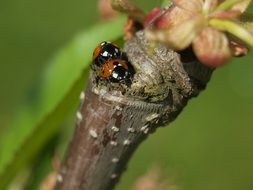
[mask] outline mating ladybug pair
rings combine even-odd
[[[129,62],[128,61],[126,55],[122,52],[120,50],[115,44],[108,42],[101,42],[95,49],[93,53],[93,63],[97,69],[98,71],[98,77],[101,79],[105,79],[111,82],[125,82],[129,81],[133,74],[133,69]]]

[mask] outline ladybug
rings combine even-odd
[[[131,77],[133,73],[133,69],[132,68],[126,60],[122,59],[109,59],[100,67],[99,74],[98,76],[103,79],[107,79],[111,82],[124,82],[128,81]]]
[[[119,47],[114,44],[113,43],[104,41],[105,42],[100,43],[95,49],[93,53],[93,61],[98,67],[102,66],[104,62],[112,58],[121,58],[122,54],[119,48]]]

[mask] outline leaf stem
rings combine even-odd
[[[220,30],[226,31],[232,34],[246,43],[252,47],[253,47],[253,35],[246,29],[242,26],[232,21],[217,19],[212,19],[210,20],[209,21],[209,25],[214,27]]]
[[[242,1],[240,0],[227,0],[225,1],[218,6],[215,11],[225,11],[229,9],[236,4]]]

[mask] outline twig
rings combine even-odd
[[[80,109],[77,113],[77,124],[73,138],[68,150],[65,161],[57,178],[56,190],[112,190],[123,172],[130,157],[139,144],[147,137],[150,132],[154,132],[157,127],[166,125],[175,119],[190,98],[196,96],[205,86],[211,76],[212,70],[201,64],[188,54],[179,54],[159,44],[155,46],[145,39],[143,31],[139,31],[133,39],[125,43],[124,51],[127,53],[128,57],[136,72],[131,85],[126,85],[118,83],[108,83],[95,80],[96,74],[92,72],[89,83],[84,93],[80,95],[82,103]]]
[[[125,13],[132,19],[141,23],[144,21],[145,17],[146,16],[144,12],[136,6],[128,1],[129,0],[110,0],[112,8],[120,12]]]

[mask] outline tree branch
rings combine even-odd
[[[65,161],[62,166],[57,178],[56,190],[111,190],[117,182],[125,168],[129,159],[138,146],[150,133],[155,131],[157,127],[167,125],[174,120],[184,107],[190,98],[197,96],[200,91],[204,89],[211,76],[212,70],[199,63],[191,53],[191,51],[177,53],[160,44],[154,45],[146,40],[142,30],[131,40],[126,42],[124,49],[135,71],[134,77],[129,85],[96,80],[96,73],[91,73],[89,83],[84,93],[81,94],[82,103],[80,109],[77,113],[77,124],[73,138],[68,150]]]

